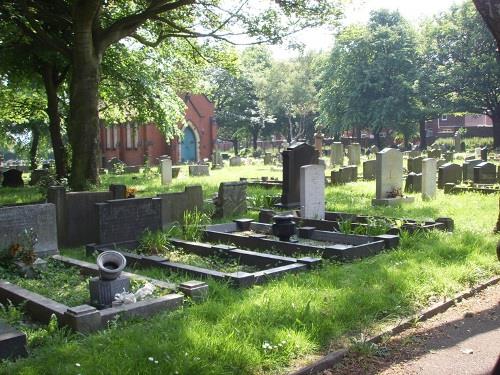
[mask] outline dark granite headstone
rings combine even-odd
[[[410,172],[412,173],[409,173],[406,179],[405,188],[404,192],[413,193],[421,192],[422,188],[422,174],[420,173],[416,174],[418,173]]]
[[[27,344],[26,335],[1,321],[0,322],[0,359],[13,359],[17,357],[23,357],[27,356],[27,352],[26,348]]]
[[[497,182],[496,173],[496,168],[495,164],[487,162],[483,162],[474,167],[474,177],[473,182],[479,184],[494,184]]]
[[[22,179],[22,171],[15,169],[10,169],[4,172],[3,173],[3,177],[2,186],[5,187],[13,187],[15,188],[20,187],[24,187],[24,183]]]
[[[446,183],[450,183],[459,184],[462,180],[462,168],[459,164],[447,163],[440,167],[439,166],[438,175],[438,188],[443,189]]]
[[[146,229],[156,231],[161,229],[161,198],[136,198],[134,199],[111,200],[104,203],[97,203],[98,221],[98,243],[108,243],[132,240],[137,240]]]
[[[368,160],[363,162],[363,179],[368,180],[374,180],[376,177],[376,160],[374,159],[372,160]]]
[[[186,186],[184,192],[175,192],[160,194],[156,195],[162,200],[161,204],[162,220],[162,228],[167,229],[173,222],[182,223],[184,214],[187,211],[201,210],[203,207],[203,194],[202,187],[198,185],[194,186]]]
[[[317,150],[312,146],[304,142],[299,142],[290,146],[282,152],[283,164],[283,183],[281,201],[280,207],[291,208],[300,206],[300,167],[305,165],[318,164],[318,160],[319,156]]]
[[[481,159],[486,162],[488,159],[488,149],[487,147],[483,147],[480,152],[481,154]]]

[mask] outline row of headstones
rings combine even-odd
[[[0,174],[0,180],[1,186],[6,187],[12,187],[16,188],[24,186],[24,182],[22,178],[23,171],[18,169],[8,169]],[[31,175],[29,183],[31,185],[36,185],[44,176],[48,176],[50,172],[48,169],[36,169],[31,171]]]

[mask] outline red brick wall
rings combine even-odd
[[[127,147],[127,133],[125,124],[117,126],[118,130],[118,134],[111,130],[111,146],[109,149],[106,138],[107,131],[105,127],[101,127],[100,132],[100,143],[102,156],[107,160],[117,157],[128,165],[143,165],[146,154],[151,164],[157,164],[159,155],[170,155],[174,163],[178,163],[179,149],[178,139],[175,139],[168,143],[163,135],[154,124],[139,125],[137,129],[138,141],[132,143],[132,147]],[[217,129],[214,117],[214,105],[203,95],[185,95],[183,98],[186,104],[186,112],[185,119],[194,126],[199,136],[200,141],[198,146],[200,159],[210,158],[217,136]],[[118,139],[113,139],[116,134]]]

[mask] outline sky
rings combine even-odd
[[[447,9],[455,3],[461,3],[465,0],[352,0],[352,4],[347,6],[344,19],[342,24],[362,23],[366,22],[369,18],[370,11],[383,8],[391,10],[399,10],[402,15],[412,23],[418,23],[419,20],[439,13]],[[295,38],[300,42],[304,44],[307,50],[312,50],[317,51],[331,49],[333,42],[332,31],[325,28],[306,30],[296,34]],[[278,46],[272,46],[273,56],[278,59],[286,59],[296,55],[296,52],[288,50],[286,48]]]

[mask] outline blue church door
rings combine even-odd
[[[182,139],[181,146],[181,162],[188,162],[192,161],[197,162],[196,157],[197,153],[196,146],[197,148],[196,142],[196,138],[194,132],[188,125],[184,130],[184,135]]]

